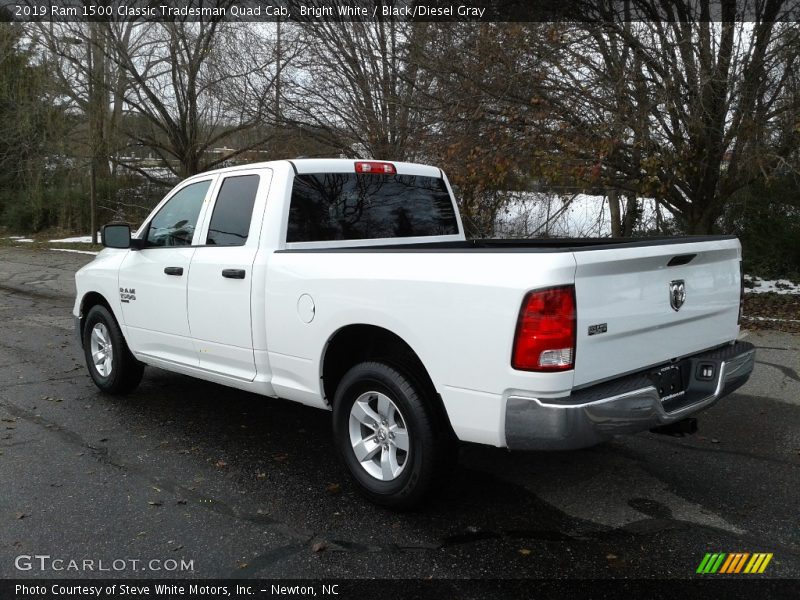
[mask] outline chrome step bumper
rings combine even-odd
[[[600,443],[616,435],[635,433],[675,422],[704,410],[745,383],[753,371],[755,360],[755,347],[750,343],[738,341],[727,346],[688,357],[690,361],[717,364],[715,379],[699,387],[709,390],[684,406],[670,412],[665,410],[657,389],[647,375],[652,369],[579,390],[566,398],[544,399],[514,395],[507,398],[505,417],[506,446],[513,450],[557,450],[583,448]],[[690,387],[695,381],[694,368],[691,373]]]

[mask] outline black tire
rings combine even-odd
[[[113,395],[120,395],[132,392],[140,383],[144,369],[144,364],[136,360],[129,349],[118,324],[111,312],[105,306],[95,305],[88,311],[83,329],[83,344],[84,354],[88,370],[95,384],[101,391]],[[92,355],[92,333],[99,324],[107,333],[111,348],[110,372],[106,373],[101,372],[102,367],[96,365]]]
[[[403,369],[380,362],[364,362],[354,366],[345,374],[336,390],[333,411],[333,431],[337,450],[362,494],[374,503],[396,509],[410,509],[419,505],[430,491],[447,477],[452,469],[457,455],[457,443],[449,428],[438,418],[430,397],[418,378],[406,373]],[[351,410],[359,398],[371,397],[372,393],[386,396],[399,412],[408,440],[408,451],[397,454],[404,459],[402,469],[395,479],[382,480],[370,474],[356,456],[351,437]],[[369,429],[362,426],[363,435],[369,435]],[[378,450],[381,458],[384,452]]]

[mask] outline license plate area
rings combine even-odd
[[[685,360],[670,364],[652,371],[648,375],[657,391],[662,404],[667,412],[674,410],[685,404],[687,389],[689,383],[690,371],[690,361]]]

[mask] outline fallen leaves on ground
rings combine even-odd
[[[625,564],[623,560],[619,558],[616,554],[610,553],[606,555],[609,566],[615,568],[621,568],[625,566]]]
[[[800,321],[800,294],[779,294],[772,292],[757,294],[751,293],[745,294],[744,305],[744,311],[743,328],[750,330],[773,330],[794,333],[800,333],[800,322],[790,322],[794,321]],[[776,321],[771,319],[782,319]]]

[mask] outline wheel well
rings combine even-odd
[[[107,300],[100,294],[96,292],[90,292],[85,294],[82,300],[81,305],[80,314],[83,319],[90,309],[96,305],[102,305],[110,311],[113,315],[113,312]]]
[[[82,298],[80,309],[80,330],[82,333],[85,319],[87,314],[91,309],[93,307],[97,305],[103,305],[114,316],[114,312],[106,299],[100,293],[94,292],[89,292]]]
[[[347,371],[356,364],[369,360],[376,360],[401,369],[412,378],[427,392],[428,397],[434,401],[434,407],[441,421],[452,434],[452,429],[443,402],[422,362],[412,348],[399,336],[388,330],[377,326],[361,324],[347,326],[337,331],[328,342],[323,358],[322,373],[323,390],[328,404],[332,403],[338,385]]]

